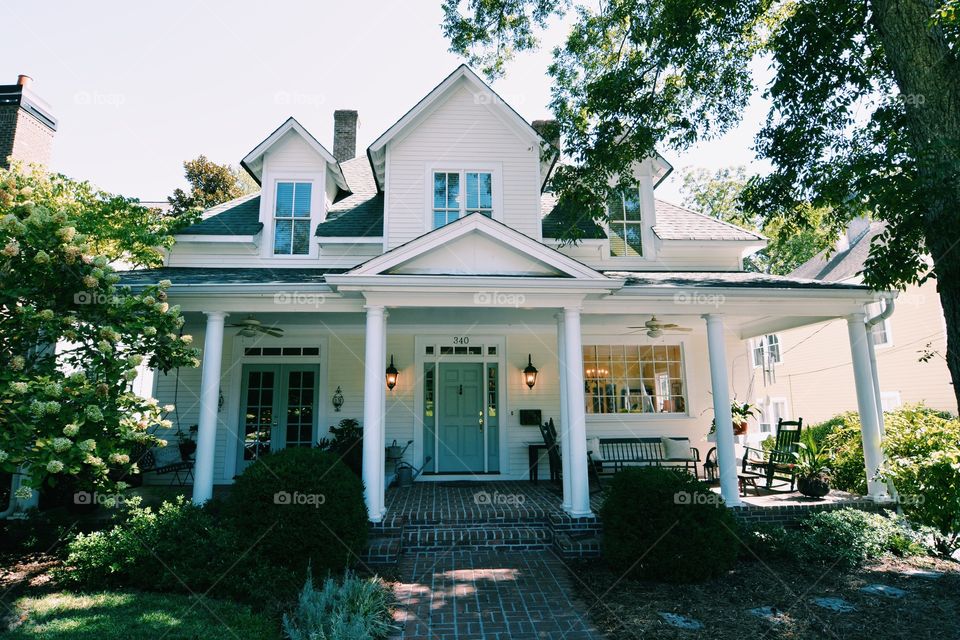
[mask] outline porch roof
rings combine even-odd
[[[120,284],[135,287],[142,287],[156,284],[163,280],[169,280],[175,285],[232,285],[255,284],[323,284],[325,275],[329,273],[342,273],[344,269],[302,268],[255,268],[161,267],[161,268],[119,271]]]
[[[870,288],[864,285],[847,282],[827,282],[814,279],[749,272],[622,272],[606,271],[604,275],[624,279],[626,288],[640,287],[645,288],[711,288],[764,289],[781,290],[785,289],[842,290],[869,292]]]

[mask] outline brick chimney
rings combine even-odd
[[[0,85],[0,167],[9,168],[8,156],[26,163],[50,164],[53,140],[58,121],[52,116],[49,106],[31,91],[32,79],[26,75],[19,75],[16,84],[8,85]]]
[[[334,131],[333,154],[338,162],[342,162],[352,159],[356,156],[356,140],[358,120],[358,112],[355,110],[336,110],[334,113]]]
[[[559,150],[560,148],[560,132],[558,122],[554,119],[546,119],[542,120],[534,120],[531,124],[532,128],[545,140]]]

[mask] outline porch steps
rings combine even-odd
[[[501,550],[505,551],[540,550],[550,548],[553,542],[552,532],[546,524],[529,523],[504,525],[487,523],[465,523],[456,525],[439,525],[417,526],[405,528],[403,536],[403,551],[456,550]]]
[[[554,532],[553,548],[557,555],[566,559],[575,559],[593,557],[599,557],[601,553],[601,539],[598,534],[589,532]]]

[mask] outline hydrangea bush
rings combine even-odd
[[[170,223],[134,201],[103,193],[62,176],[17,164],[0,172],[0,471],[22,471],[31,487],[57,483],[70,476],[82,485],[103,490],[120,490],[107,473],[112,469],[132,471],[131,453],[141,447],[161,444],[151,433],[157,427],[170,427],[163,417],[172,407],[160,407],[155,400],[137,397],[131,387],[141,363],[164,372],[178,366],[198,366],[197,354],[181,331],[184,321],[179,309],[166,301],[169,281],[136,293],[121,285],[112,264],[121,259],[129,264],[155,264],[161,255],[158,248],[169,245]]]

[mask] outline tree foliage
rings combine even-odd
[[[756,152],[772,164],[771,174],[751,180],[743,196],[753,213],[807,225],[796,213],[803,202],[830,212],[828,220],[837,230],[854,217],[869,214],[888,223],[872,247],[864,279],[875,288],[901,287],[936,277],[948,327],[948,365],[960,395],[960,255],[955,234],[960,222],[960,65],[957,58],[957,0],[716,0],[608,0],[597,5],[580,1],[566,42],[555,50],[549,72],[553,80],[551,106],[564,136],[564,150],[576,163],[558,173],[553,186],[586,214],[603,219],[602,196],[612,178],[623,174],[632,161],[653,154],[656,144],[680,150],[723,133],[740,121],[749,97],[757,91],[749,66],[758,56],[772,67],[772,81],[763,89],[772,106],[756,142]],[[537,44],[536,29],[568,8],[568,0],[445,0],[443,27],[454,51],[479,64],[492,78],[503,72],[506,59]]]
[[[682,188],[685,205],[718,219],[761,233],[768,238],[768,246],[744,260],[745,270],[782,275],[787,275],[820,252],[831,247],[836,232],[829,222],[829,210],[813,207],[808,203],[800,203],[792,216],[778,216],[765,219],[761,216],[746,213],[740,201],[749,179],[743,166],[734,166],[711,172],[705,169],[689,169],[684,173]]]
[[[185,176],[189,185],[189,193],[178,187],[168,199],[171,206],[170,213],[175,216],[186,214],[198,214],[214,206],[240,197],[258,190],[258,186],[242,169],[228,165],[218,164],[210,160],[203,154],[196,158],[184,162]]]
[[[162,408],[133,394],[131,384],[142,362],[162,371],[196,362],[196,352],[188,346],[190,338],[179,334],[184,321],[178,309],[165,302],[168,281],[137,294],[120,285],[110,260],[135,255],[148,262],[155,260],[155,244],[165,247],[169,240],[158,231],[164,227],[145,209],[126,199],[98,192],[86,184],[18,165],[0,172],[0,336],[0,470],[12,472],[26,465],[29,483],[35,486],[73,476],[88,486],[109,487],[109,469],[130,469],[129,453],[139,445],[157,444],[150,427],[165,425]]]

